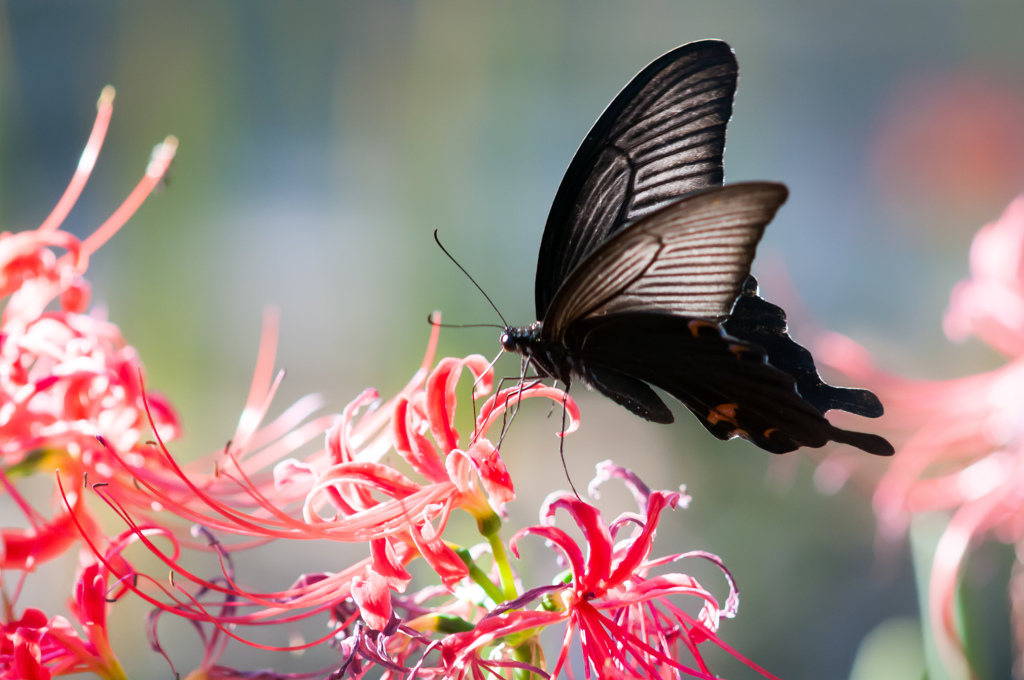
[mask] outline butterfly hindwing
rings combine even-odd
[[[817,371],[813,357],[809,351],[794,341],[789,335],[785,310],[759,297],[756,278],[749,276],[730,316],[723,324],[725,331],[731,335],[757,345],[766,350],[770,364],[794,376],[799,393],[822,414],[834,409],[842,410],[865,417],[876,418],[882,415],[884,410],[878,397],[868,390],[833,386],[823,382]]]
[[[731,115],[738,71],[734,53],[725,42],[710,40],[686,44],[664,55],[640,72],[616,97],[595,124],[573,158],[557,192],[544,231],[538,265],[535,290],[537,318],[542,319],[566,277],[593,250],[623,226],[653,212],[693,190],[720,184],[723,180],[722,157],[724,150],[726,125]]]
[[[621,312],[649,311],[683,316],[721,319],[728,315],[748,276],[757,245],[767,225],[786,198],[788,190],[780,183],[752,182],[727,185],[693,193],[619,231],[602,244],[579,265],[564,283],[552,302],[544,319],[544,337],[553,340],[560,339],[571,325],[585,318]]]
[[[628,410],[648,421],[664,424],[674,423],[674,417],[670,409],[658,395],[643,381],[597,363],[589,363],[583,366],[583,377],[588,384]]]
[[[819,447],[831,441],[849,444],[878,455],[891,455],[892,447],[886,440],[875,435],[843,430],[832,425],[821,412],[799,394],[794,377],[768,363],[764,349],[731,337],[714,321],[646,312],[629,312],[589,318],[574,324],[564,340],[581,376],[617,374],[629,380],[618,380],[614,394],[605,389],[606,382],[593,381],[591,385],[642,417],[651,399],[642,389],[633,394],[627,391],[631,381],[657,386],[683,402],[710,432],[721,440],[740,436],[769,452],[782,453],[804,446]],[[630,401],[640,404],[642,408],[631,408]]]

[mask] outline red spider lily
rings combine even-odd
[[[570,566],[571,581],[566,584],[537,588],[493,611],[471,631],[450,636],[440,643],[445,677],[482,677],[487,673],[502,677],[503,669],[531,669],[546,676],[528,660],[513,657],[515,646],[505,651],[505,656],[482,658],[480,651],[503,639],[515,640],[518,634],[563,623],[567,624],[561,651],[549,677],[556,677],[565,665],[574,639],[578,632],[587,677],[677,677],[681,672],[694,677],[712,678],[697,646],[709,639],[767,677],[774,677],[733,651],[716,634],[721,617],[734,617],[738,604],[738,592],[728,572],[717,557],[701,551],[649,559],[661,511],[690,501],[682,492],[651,491],[629,471],[605,461],[590,488],[595,497],[598,485],[613,476],[622,479],[637,497],[640,512],[623,515],[608,525],[595,507],[563,492],[550,497],[541,512],[542,524],[519,531],[510,541],[510,549],[518,556],[517,541],[527,535],[539,535],[556,547]],[[651,575],[650,570],[690,557],[708,558],[721,568],[731,587],[724,607],[692,577],[679,573]],[[566,532],[553,526],[556,509],[566,509],[586,538],[587,554]],[[674,595],[693,595],[704,603],[697,619],[667,600]],[[696,670],[677,660],[680,647],[685,648],[699,666]],[[521,609],[541,596],[545,605],[539,612]],[[620,530],[633,526],[630,538],[616,542]]]
[[[225,566],[223,579],[205,579],[183,569],[176,558],[183,544],[175,533],[161,529],[158,533],[172,544],[171,552],[161,551],[150,539],[157,526],[137,522],[116,496],[121,491],[103,486],[99,491],[129,525],[128,532],[164,561],[168,568],[204,593],[217,593],[238,603],[216,616],[180,585],[175,592],[148,578],[126,586],[160,609],[198,622],[212,624],[229,638],[243,639],[226,628],[235,624],[270,625],[335,611],[351,598],[362,628],[348,637],[362,640],[346,652],[373,656],[377,664],[393,663],[384,651],[371,655],[365,640],[389,629],[393,617],[393,600],[412,580],[404,566],[419,556],[427,561],[449,591],[470,573],[463,558],[441,538],[450,513],[460,508],[472,514],[490,541],[501,523],[496,511],[514,497],[511,480],[495,448],[486,437],[489,428],[521,399],[543,396],[566,405],[572,431],[578,424],[577,406],[560,391],[542,385],[510,388],[487,400],[465,450],[455,427],[457,385],[463,368],[469,368],[475,380],[475,397],[484,397],[493,385],[492,369],[482,357],[444,358],[430,371],[438,330],[436,326],[420,370],[396,397],[380,405],[375,390],[364,391],[326,430],[326,448],[303,459],[274,460],[264,455],[252,455],[243,438],[231,442],[222,462],[212,461],[214,470],[205,474],[179,467],[161,441],[149,454],[176,477],[146,475],[108,444],[109,455],[138,479],[139,489],[164,510],[205,527],[203,531],[238,535],[260,539],[326,540],[370,543],[370,557],[338,573],[301,577],[289,590],[262,594],[243,589]],[[391,448],[425,481],[416,481],[381,460]],[[397,638],[372,643],[402,648],[406,656],[419,647],[408,642],[415,626]],[[230,545],[215,544],[223,565],[228,555],[251,543]],[[334,616],[340,631],[349,628],[353,615]],[[137,576],[129,564],[119,575],[124,582]],[[398,602],[405,612],[420,613],[405,600]],[[261,415],[274,391],[270,388],[258,410]],[[219,654],[209,654],[204,667],[209,670]],[[120,554],[120,548],[101,557],[105,562]],[[255,429],[260,417],[243,418]],[[260,364],[265,364],[268,344],[264,342]],[[258,608],[241,614],[239,607]],[[471,618],[477,610],[461,611]]]
[[[115,477],[117,471],[96,437],[104,437],[139,459],[138,442],[153,424],[167,439],[178,435],[177,417],[167,401],[157,393],[147,395],[152,416],[147,419],[140,379],[141,365],[134,349],[125,342],[117,328],[97,315],[82,314],[89,302],[89,287],[83,277],[91,253],[125,223],[161,179],[174,155],[176,140],[169,138],[156,148],[144,178],[120,208],[84,242],[58,228],[77,199],[95,163],[112,112],[113,88],[105,89],[99,101],[97,119],[82,158],[66,192],[41,226],[33,231],[0,234],[0,295],[7,299],[0,322],[0,460],[3,466],[0,482],[15,499],[31,527],[2,529],[3,547],[0,567],[27,571],[67,550],[78,541],[69,513],[72,506],[82,526],[94,527],[85,503],[61,504],[56,516],[48,521],[18,494],[10,479],[58,467],[79,481],[91,474],[95,481]],[[54,300],[59,302],[57,310],[45,311]],[[65,255],[55,255],[53,248],[65,249]]]
[[[126,677],[110,647],[107,630],[108,590],[108,571],[99,565],[92,564],[82,569],[75,586],[75,596],[68,607],[85,632],[85,640],[63,616],[57,616],[48,620],[44,613],[36,609],[27,609],[21,618],[0,626],[0,678],[15,680],[47,680],[55,676],[88,672],[109,680],[120,680]]]
[[[931,620],[945,664],[963,674],[966,662],[954,615],[954,598],[960,570],[971,542],[987,537],[1018,545],[1024,536],[1024,432],[1021,405],[1024,401],[1024,197],[1015,200],[998,220],[985,226],[976,236],[970,252],[971,278],[956,285],[944,323],[947,336],[957,341],[973,334],[1009,357],[1005,365],[988,373],[952,380],[930,381],[906,380],[875,369],[866,352],[845,338],[830,335],[823,343],[828,362],[854,376],[877,393],[886,405],[888,425],[902,432],[906,440],[877,484],[873,499],[883,539],[901,538],[914,514],[931,511],[952,511],[952,517],[938,544],[932,570],[929,595]],[[823,463],[828,468],[848,471],[849,460],[836,457]],[[1023,574],[1024,564],[1018,561],[1016,570]]]

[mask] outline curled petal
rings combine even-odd
[[[404,592],[407,584],[411,581],[412,577],[403,565],[396,552],[388,539],[381,538],[370,541],[372,563],[370,569],[384,579],[388,587],[398,592]]]
[[[28,280],[43,276],[48,276],[59,279],[58,262],[48,248],[55,247],[65,249],[71,255],[71,259],[78,260],[82,243],[72,234],[62,231],[42,232],[35,230],[21,232],[14,234],[7,232],[0,234],[0,297],[8,297],[20,289]]]
[[[359,608],[362,618],[372,630],[383,630],[391,619],[392,613],[391,591],[388,585],[388,580],[374,571],[368,568],[365,575],[355,577],[352,582],[351,595]]]
[[[486,435],[490,428],[502,415],[505,410],[517,404],[523,399],[538,397],[543,397],[564,405],[567,419],[565,431],[558,433],[560,437],[571,433],[578,429],[580,421],[580,415],[578,407],[574,399],[562,390],[538,382],[531,385],[518,385],[505,389],[486,400],[477,419],[477,426],[476,431],[481,437]]]
[[[77,608],[76,613],[80,621],[87,627],[93,625],[105,627],[107,603],[106,599],[107,583],[106,574],[101,572],[100,564],[93,564],[86,567],[76,584],[75,596]]]
[[[428,378],[426,388],[426,410],[430,425],[432,435],[443,451],[450,451],[459,447],[459,435],[454,426],[457,384],[463,368],[468,367],[474,376],[481,376],[490,369],[487,360],[479,355],[471,355],[463,359],[447,357],[441,360]]]
[[[312,465],[290,458],[281,461],[274,466],[273,470],[274,486],[276,490],[283,491],[294,488],[301,488],[312,485],[318,476]]]
[[[509,541],[509,550],[519,559],[518,543],[522,538],[528,535],[540,536],[552,544],[561,551],[569,563],[575,580],[579,581],[584,576],[585,570],[584,556],[577,543],[565,532],[558,528],[547,526],[536,526],[523,529],[517,532]]]
[[[335,419],[325,436],[325,449],[330,460],[337,466],[344,465],[355,461],[355,454],[349,447],[347,442],[353,416],[358,408],[372,402],[376,397],[376,391],[366,390],[345,408],[341,417]],[[344,512],[350,512],[374,506],[376,502],[369,490],[360,484],[334,484],[325,489],[325,493],[335,506]]]
[[[421,421],[410,406],[410,399],[403,394],[396,401],[392,422],[392,436],[395,449],[415,470],[432,482],[445,481],[448,477],[443,458],[427,438],[420,431],[418,425]]]
[[[485,439],[478,439],[464,452],[457,450],[450,453],[447,462],[449,475],[461,492],[466,493],[470,491],[471,487],[467,466],[461,465],[461,461],[468,461],[476,471],[492,508],[496,509],[515,498],[515,493],[511,478],[498,451],[490,441]]]
[[[449,591],[453,591],[456,585],[463,579],[469,575],[469,570],[458,554],[441,539],[430,524],[410,527],[410,534],[418,550],[425,560],[440,577],[444,585]]]
[[[13,635],[14,669],[18,675],[14,676],[28,680],[50,680],[51,676],[49,671],[42,663],[42,652],[40,642],[42,636],[41,631],[35,628],[19,628]]]
[[[954,288],[943,323],[948,338],[959,341],[973,334],[1008,356],[1015,357],[1024,353],[1024,197],[1019,197],[1009,205],[998,220],[988,224],[979,231],[972,242],[970,253],[971,278],[961,282]]]
[[[353,422],[358,411],[371,405],[379,398],[378,392],[371,388],[365,390],[344,408],[340,418],[329,430],[327,436],[327,451],[333,463],[342,463],[356,460],[356,454],[350,442],[352,436]]]
[[[615,585],[620,583],[631,576],[649,556],[653,544],[654,534],[658,525],[662,510],[668,507],[674,508],[678,502],[679,494],[660,491],[651,492],[649,499],[646,521],[640,533],[631,542],[626,554],[621,560],[609,578],[610,584]]]
[[[627,468],[615,464],[610,459],[600,462],[595,466],[596,472],[595,476],[588,486],[588,493],[591,497],[596,499],[600,498],[599,487],[605,482],[615,478],[621,479],[634,496],[641,513],[646,513],[647,500],[651,493],[650,489],[637,475]]]
[[[723,607],[718,610],[717,617],[734,618],[738,612],[739,602],[739,590],[732,574],[720,557],[712,553],[704,551],[690,551],[685,553],[670,556],[647,562],[644,566],[649,569],[666,564],[690,558],[699,558],[707,560],[718,566],[729,586],[729,593]]]
[[[597,508],[574,498],[561,498],[551,505],[551,509],[562,507],[568,511],[584,535],[588,548],[587,568],[584,575],[577,579],[579,588],[584,593],[603,591],[607,586],[612,564],[613,546],[611,534],[600,513]]]
[[[65,506],[52,521],[29,529],[3,529],[0,533],[3,548],[0,552],[0,568],[29,571],[61,555],[81,538],[76,522],[93,535],[99,531],[99,527],[82,494],[78,494],[70,508]]]
[[[660,598],[670,594],[678,594],[695,595],[715,605],[717,610],[717,601],[711,593],[701,586],[699,582],[691,576],[680,573],[670,573],[656,576],[644,580],[626,589],[619,590],[598,602],[596,606],[603,608],[614,608],[651,599]]]
[[[361,490],[378,491],[394,498],[402,498],[416,493],[421,487],[393,468],[375,463],[349,462],[333,466],[320,475],[316,483],[306,499],[303,509],[303,517],[307,523],[324,521],[314,510],[313,503],[318,494],[329,489],[338,488],[347,490],[351,487],[357,487]],[[350,506],[338,509],[343,512],[351,513],[378,505],[367,492],[366,497],[370,499],[369,505],[359,508]]]

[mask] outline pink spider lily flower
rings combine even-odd
[[[510,477],[487,433],[504,410],[522,398],[541,396],[561,402],[564,393],[538,384],[528,389],[510,388],[488,400],[478,419],[471,441],[463,450],[455,425],[456,387],[463,369],[468,367],[475,380],[477,398],[491,391],[493,371],[482,356],[474,355],[465,359],[443,358],[427,379],[424,389],[401,395],[394,401],[390,426],[391,442],[397,454],[427,481],[415,482],[392,467],[379,462],[380,449],[358,454],[347,445],[351,411],[377,396],[367,392],[348,408],[340,424],[328,433],[328,448],[333,465],[318,476],[304,507],[304,519],[315,526],[329,524],[345,528],[347,540],[370,540],[373,547],[373,575],[361,581],[356,593],[376,591],[375,604],[384,605],[383,587],[400,591],[409,578],[394,558],[398,545],[404,544],[406,556],[422,556],[450,589],[468,574],[465,564],[440,538],[451,511],[462,509],[474,516],[483,535],[493,534],[501,522],[496,514],[515,496]],[[321,518],[315,504],[325,498],[335,514],[329,519]],[[576,428],[579,415],[573,402],[566,402],[572,420],[567,432]],[[374,621],[386,622],[390,614],[384,606],[373,614]]]
[[[822,344],[828,361],[877,393],[887,407],[886,422],[904,438],[893,461],[878,481],[873,495],[881,539],[894,540],[903,537],[913,515],[931,511],[949,511],[953,515],[936,548],[930,581],[930,615],[944,663],[958,674],[969,673],[963,647],[955,622],[954,599],[960,571],[971,543],[986,537],[1019,545],[1024,536],[1024,403],[1024,196],[1013,201],[998,220],[983,227],[974,238],[970,255],[971,277],[955,286],[944,322],[946,335],[955,341],[974,335],[1007,356],[1007,364],[987,373],[950,380],[909,380],[884,373],[875,367],[866,351],[841,336],[829,335]],[[842,476],[858,472],[848,459],[836,455],[823,463],[823,469]],[[1024,582],[1024,568],[1019,550],[1014,579]],[[1024,625],[1024,610],[1017,608],[1018,626]]]
[[[541,396],[563,403],[564,393],[539,384],[526,389],[510,388],[488,400],[478,418],[471,441],[463,450],[455,425],[456,387],[463,369],[468,367],[476,382],[474,397],[483,397],[492,389],[493,371],[482,356],[474,355],[463,359],[443,358],[427,379],[424,389],[396,398],[390,429],[393,448],[426,482],[416,483],[393,468],[370,460],[344,446],[345,437],[328,435],[328,445],[339,442],[331,457],[336,463],[318,478],[304,508],[304,517],[313,524],[328,522],[343,524],[348,530],[370,531],[361,538],[371,542],[372,559],[364,575],[353,582],[353,597],[371,629],[382,630],[391,617],[390,593],[403,591],[410,578],[402,563],[419,556],[429,564],[449,590],[470,574],[462,558],[441,537],[450,513],[461,508],[476,518],[479,529],[497,551],[501,549],[496,537],[504,504],[515,497],[510,477],[494,445],[485,436],[506,408],[517,405],[519,399]],[[321,493],[326,494],[335,515],[325,521],[312,508]],[[574,402],[565,401],[572,421],[566,432],[576,429],[579,417]]]
[[[518,557],[517,542],[526,535],[540,535],[556,548],[571,568],[566,582],[534,589],[490,612],[473,630],[449,636],[440,642],[444,678],[497,676],[506,678],[511,670],[529,670],[545,677],[557,677],[567,663],[569,652],[576,637],[583,655],[585,677],[677,677],[682,673],[694,677],[713,678],[699,650],[700,644],[710,640],[766,677],[774,677],[731,649],[716,634],[721,618],[734,616],[738,606],[738,591],[720,559],[708,553],[694,552],[653,559],[649,558],[662,511],[690,502],[683,492],[651,491],[629,471],[605,461],[590,488],[593,496],[602,482],[614,477],[623,480],[638,500],[639,512],[623,515],[608,525],[595,507],[567,493],[552,494],[541,510],[541,525],[521,530],[510,540],[510,549]],[[680,573],[650,574],[651,570],[691,557],[708,558],[722,569],[731,589],[724,607],[692,577]],[[527,642],[532,631],[559,624],[567,624],[560,653],[549,675],[534,664],[543,661],[533,654],[516,656],[516,642]],[[554,526],[554,514],[559,509],[567,511],[585,537],[587,552],[563,530]],[[695,596],[703,605],[696,619],[667,598],[679,595]],[[678,659],[683,648],[698,666],[693,669]],[[440,668],[416,669],[420,675],[430,676],[440,672]],[[538,598],[543,598],[541,610],[523,609]],[[619,541],[619,533],[631,526],[630,536]],[[494,644],[507,641],[495,654]]]

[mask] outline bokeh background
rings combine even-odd
[[[728,41],[738,53],[740,82],[726,153],[726,180],[771,179],[787,183],[792,196],[768,231],[754,267],[766,296],[788,307],[799,340],[801,328],[827,327],[857,338],[887,369],[906,375],[950,378],[997,363],[978,345],[951,346],[941,334],[941,316],[951,286],[965,274],[971,235],[1024,187],[1024,5],[1019,3],[761,2],[301,2],[84,2],[0,1],[0,228],[29,229],[46,217],[74,170],[104,84],[118,87],[113,124],[92,180],[65,227],[85,236],[111,213],[142,174],[152,145],[172,133],[181,141],[169,182],[91,262],[94,296],[143,355],[151,386],[172,396],[188,431],[173,450],[184,459],[219,448],[232,433],[245,398],[265,306],[281,310],[279,365],[288,370],[278,408],[313,390],[336,412],[365,387],[395,392],[417,367],[428,336],[427,313],[440,308],[449,323],[496,322],[492,309],[431,242],[434,229],[514,323],[532,322],[534,263],[548,206],[572,154],[603,107],[641,67],[676,45],[710,36]],[[870,499],[853,488],[826,495],[815,482],[815,456],[772,457],[743,442],[718,443],[684,413],[671,428],[647,424],[608,402],[577,390],[585,423],[565,445],[570,473],[579,487],[598,461],[611,456],[661,488],[685,482],[695,501],[663,523],[658,551],[701,549],[718,553],[732,569],[742,589],[740,616],[722,626],[724,640],[783,678],[920,677],[919,607],[908,549],[876,552]],[[543,496],[567,485],[557,460],[557,419],[540,404],[524,409],[503,449],[521,496],[511,509],[514,528],[532,521]],[[968,564],[965,611],[981,623],[988,677],[1009,677],[1010,648],[1005,599],[1009,549],[984,547]],[[339,569],[353,552],[309,544],[240,558],[242,578],[284,588],[300,570]],[[115,608],[115,648],[136,678],[168,674],[145,645],[138,619]],[[235,648],[225,660],[241,668],[313,669],[330,656],[286,656]],[[23,603],[63,601],[75,566],[73,556],[47,568]],[[441,352],[496,354],[495,329],[444,331]],[[167,624],[164,642],[186,671],[197,648],[187,628]],[[743,677],[740,667],[722,658],[719,668]],[[508,358],[500,372],[515,375],[519,363]]]

